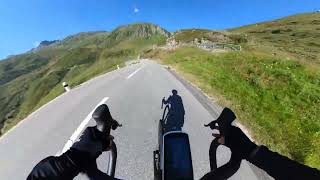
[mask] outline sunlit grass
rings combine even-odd
[[[261,54],[258,56],[249,52],[235,52],[212,54],[205,51],[193,48],[182,48],[175,51],[167,52],[158,52],[161,58],[163,63],[177,67],[181,72],[189,74],[193,76],[192,81],[211,94],[217,94],[225,98],[221,102],[223,105],[230,106],[236,111],[240,120],[245,126],[249,128],[258,142],[266,145],[274,150],[279,152],[301,162],[315,167],[320,168],[320,145],[319,141],[320,135],[320,73],[319,68],[314,69],[310,69],[297,61],[289,61]]]

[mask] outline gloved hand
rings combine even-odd
[[[71,146],[70,151],[72,151],[74,155],[75,153],[75,158],[73,159],[79,168],[81,172],[87,172],[93,169],[94,171],[96,168],[96,159],[101,155],[103,151],[108,151],[111,146],[113,138],[112,136],[107,136],[103,133],[97,130],[96,127],[89,127],[84,130],[84,131],[80,137],[79,141],[76,142]]]
[[[218,141],[219,143],[223,144],[228,147],[229,147],[232,153],[233,154],[238,156],[242,159],[246,159],[249,158],[250,154],[257,148],[257,145],[250,140],[242,131],[240,128],[233,126],[231,126],[229,130],[228,134],[219,138]]]
[[[234,120],[236,119],[236,116],[232,110],[226,107],[225,107],[217,119],[213,121],[206,125],[203,126],[208,127],[210,127],[212,130],[217,129],[218,129],[220,133],[220,137],[226,135],[224,134],[228,134],[229,128]],[[216,137],[219,137],[218,134],[213,135]]]

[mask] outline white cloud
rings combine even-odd
[[[33,44],[34,47],[38,47],[40,43],[39,41],[35,41]]]
[[[140,10],[139,9],[135,7],[134,9],[134,13],[138,13]]]

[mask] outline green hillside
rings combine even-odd
[[[61,85],[62,81],[67,81],[72,87],[88,80],[93,77],[111,70],[115,69],[117,65],[123,66],[124,62],[135,58],[144,50],[158,44],[163,44],[169,35],[167,31],[153,24],[147,24],[139,23],[120,27],[111,32],[94,32],[80,33],[52,43],[47,41],[40,46],[24,54],[11,57],[0,62],[0,129],[2,129],[0,134],[5,132],[11,127],[39,107],[60,94],[64,91]]]
[[[231,33],[227,31],[218,31],[203,29],[185,29],[177,31],[173,34],[176,41],[185,43],[189,43],[193,41],[194,41],[197,37],[198,41],[203,38],[210,41],[217,43],[234,44],[238,44],[240,43],[247,42],[247,40],[245,36],[241,34],[237,33]]]
[[[292,16],[285,18],[263,23],[260,23],[230,30],[231,32],[245,34],[250,41],[250,45],[256,48],[263,49],[267,52],[272,52],[287,56],[287,57],[297,59],[304,63],[311,63],[320,64],[320,13],[310,13],[308,14],[303,14]]]
[[[196,39],[206,39],[218,44],[232,44],[241,45],[242,51],[230,51],[215,53],[190,46],[183,46],[168,51],[161,49],[145,51],[145,57],[160,59],[162,63],[168,64],[176,69],[187,78],[216,99],[221,105],[230,107],[235,110],[241,123],[247,127],[257,142],[267,145],[271,149],[307,165],[320,169],[320,77],[320,33],[320,13],[312,13],[292,16],[273,21],[222,31],[216,31],[197,29],[181,30],[172,34],[177,42],[190,43]]]

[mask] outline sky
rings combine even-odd
[[[25,52],[36,46],[43,40],[51,40],[62,39],[67,36],[80,32],[95,31],[103,30],[110,31],[120,25],[137,22],[149,22],[154,23],[172,32],[179,29],[190,28],[225,29],[273,19],[295,14],[320,10],[320,0],[164,0],[160,1],[144,0],[137,0],[133,1],[125,0],[0,0],[0,60],[8,56]]]

